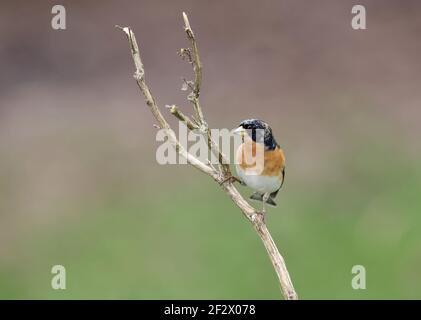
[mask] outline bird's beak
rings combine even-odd
[[[245,136],[246,132],[246,130],[242,127],[240,126],[234,130],[233,133],[233,134],[242,136],[243,137]]]

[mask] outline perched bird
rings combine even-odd
[[[242,138],[242,143],[237,150],[236,155],[236,170],[241,182],[255,191],[249,199],[261,201],[263,205],[263,214],[265,211],[265,204],[276,206],[274,199],[277,195],[279,190],[283,184],[285,176],[285,158],[282,150],[276,141],[272,133],[272,130],[266,122],[255,119],[251,119],[242,121],[237,129],[234,130],[234,134],[239,134]]]

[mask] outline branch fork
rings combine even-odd
[[[195,115],[190,118],[186,115],[175,105],[166,106],[172,115],[185,124],[189,130],[197,130],[207,138],[208,149],[218,158],[218,166],[214,167],[210,162],[204,163],[188,152],[181,144],[157,105],[145,80],[145,72],[141,58],[139,47],[131,27],[115,26],[126,34],[135,67],[134,78],[145,99],[147,105],[158,123],[153,126],[164,129],[169,141],[173,144],[179,154],[185,158],[190,165],[206,174],[216,181],[249,221],[261,239],[263,243],[277,275],[283,297],[289,300],[294,300],[298,299],[283,258],[280,253],[266,225],[263,214],[252,207],[241,195],[233,184],[232,174],[226,157],[212,138],[200,104],[200,96],[202,81],[202,66],[195,36],[186,13],[183,12],[184,28],[192,49],[181,49],[179,53],[182,58],[187,60],[193,67],[195,77],[193,81],[183,80],[186,88],[191,90],[187,99],[192,103]]]

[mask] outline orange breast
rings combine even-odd
[[[264,144],[257,144],[254,142],[244,142],[239,148],[237,152],[237,162],[240,167],[244,170],[251,172],[255,171],[262,175],[269,176],[281,176],[283,168],[285,167],[285,157],[283,151],[278,146],[273,150],[264,150]],[[263,161],[259,161],[258,155],[263,155]]]

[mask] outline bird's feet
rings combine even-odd
[[[222,185],[226,183],[226,182],[235,183],[233,182],[238,182],[242,185],[244,186],[245,184],[242,180],[232,175],[230,175],[221,182],[220,181],[220,185]]]
[[[267,211],[263,210],[260,212],[258,213],[262,216],[261,217],[263,224],[266,224],[266,212]]]

